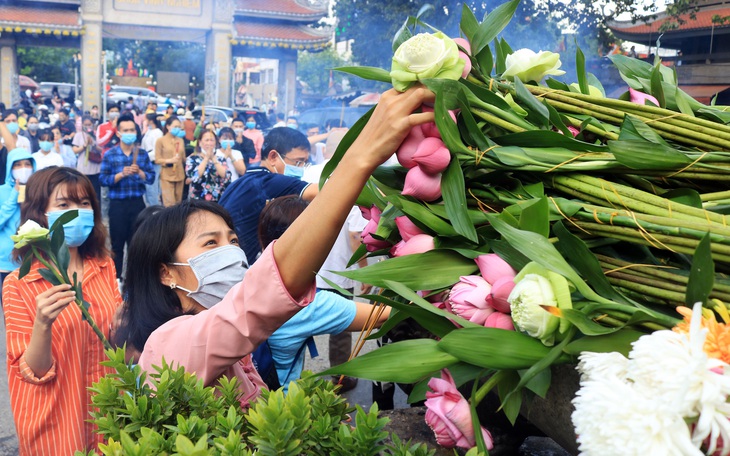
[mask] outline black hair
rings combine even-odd
[[[153,205],[145,207],[136,217],[133,227],[133,231],[132,234],[134,235],[142,223],[149,218],[163,210],[165,206],[159,205]]]
[[[63,108],[59,110],[59,114],[62,113],[66,115],[67,117],[69,114],[69,109],[67,108]]]
[[[119,112],[120,109],[118,104],[116,103],[110,103],[107,107],[107,112],[110,112],[111,110],[116,108]]]
[[[53,142],[54,140],[54,136],[51,128],[44,128],[46,129],[41,129],[38,133],[38,140],[41,141],[48,141]],[[48,138],[46,139],[43,138]]]
[[[278,127],[272,129],[266,136],[262,148],[262,159],[267,159],[270,152],[275,151],[279,153],[282,157],[286,156],[290,151],[296,148],[301,148],[308,151],[310,150],[310,144],[308,138],[301,132],[292,128],[286,127]]]
[[[155,128],[160,128],[161,126],[159,121],[156,116],[157,115],[151,114],[149,114],[147,118],[148,122],[148,124],[150,124],[154,125]]]
[[[161,283],[160,276],[161,267],[175,261],[174,254],[184,239],[193,215],[204,211],[219,216],[233,231],[234,225],[228,212],[218,204],[202,200],[192,199],[170,207],[160,209],[141,222],[128,247],[128,254],[123,293],[126,299],[122,312],[121,326],[116,333],[114,343],[120,346],[125,342],[141,352],[150,334],[169,320],[185,314],[176,291]]]
[[[2,120],[5,120],[8,116],[12,115],[16,115],[17,118],[17,111],[14,109],[4,109],[2,113]]]
[[[285,118],[284,114],[280,112],[275,114],[277,115],[276,116],[277,120],[279,120],[283,121]]]
[[[308,202],[297,195],[287,195],[276,198],[267,203],[260,215],[257,229],[259,241],[263,250],[272,242],[281,237],[298,216],[301,215],[308,206]]]
[[[231,126],[234,123],[238,122],[246,124],[245,123],[245,121],[243,117],[239,115],[231,122]]]
[[[232,128],[228,127],[224,127],[222,128],[221,128],[219,133],[218,136],[219,140],[224,134],[230,134],[235,140],[236,135]]]

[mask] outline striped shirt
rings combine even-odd
[[[112,370],[99,364],[106,359],[102,344],[86,322],[82,320],[81,312],[73,302],[64,309],[53,324],[51,348],[53,363],[51,369],[41,378],[36,377],[25,361],[25,352],[30,340],[36,313],[36,296],[52,286],[38,274],[39,263],[34,261],[31,271],[19,281],[17,270],[6,278],[2,292],[7,338],[7,364],[9,392],[21,455],[71,455],[77,450],[87,451],[95,448],[104,438],[94,433],[95,425],[88,423],[91,393],[86,389]],[[92,317],[101,329],[109,328],[116,310],[122,301],[117,284],[114,264],[111,257],[103,260],[91,259],[84,260],[83,292]]]

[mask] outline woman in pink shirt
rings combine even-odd
[[[246,120],[245,124],[246,128],[242,135],[253,141],[256,152],[255,157],[249,162],[252,164],[258,164],[261,160],[261,152],[264,141],[264,136],[262,132],[256,128],[257,125],[254,116],[249,116]]]
[[[256,397],[265,386],[252,363],[250,353],[288,319],[314,299],[315,276],[328,254],[350,209],[374,169],[392,155],[413,126],[433,120],[433,113],[413,113],[422,103],[433,101],[433,94],[422,87],[402,93],[392,90],[385,93],[370,120],[319,194],[283,235],[263,252],[255,264],[249,270],[230,218],[217,204],[201,201],[189,201],[164,210],[142,223],[130,246],[124,291],[126,302],[122,315],[122,322],[115,339],[128,342],[132,347],[142,351],[138,361],[144,370],[150,371],[164,359],[197,374],[208,385],[212,385],[222,376],[236,376],[241,382],[243,407]]]

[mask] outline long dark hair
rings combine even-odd
[[[94,258],[101,259],[112,256],[106,245],[107,230],[102,221],[102,213],[96,193],[92,184],[86,176],[75,169],[66,167],[49,167],[33,173],[26,184],[26,200],[21,206],[21,225],[28,220],[33,220],[42,226],[48,228],[48,224],[46,214],[49,201],[58,185],[67,185],[67,197],[70,201],[80,204],[84,197],[89,198],[94,214],[94,227],[85,242],[78,247],[78,252],[82,258]],[[30,246],[26,246],[20,249],[15,249],[12,254],[14,259],[21,260]]]
[[[174,254],[184,239],[192,216],[197,213],[208,212],[221,217],[231,229],[235,229],[232,219],[226,210],[218,204],[201,200],[187,200],[179,204],[163,209],[153,214],[139,225],[128,248],[128,255],[123,294],[126,301],[123,308],[121,325],[115,335],[114,343],[121,345],[125,342],[141,352],[150,334],[159,327],[168,321],[184,314],[181,303],[175,291],[161,283],[160,272],[163,265],[174,262]]]
[[[264,208],[259,216],[258,233],[259,241],[263,250],[272,242],[280,237],[294,221],[308,206],[308,202],[297,195],[287,195],[275,199],[269,202]]]

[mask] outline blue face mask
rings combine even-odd
[[[217,128],[216,130],[215,128],[215,132],[216,136],[219,136],[220,134],[221,128]]]
[[[289,123],[288,122],[287,127],[294,129],[298,129],[298,128],[297,124]]]
[[[172,127],[174,128],[170,129],[170,133],[174,136],[178,136],[179,132],[180,134],[181,128],[179,127]]]
[[[6,127],[10,134],[15,134],[18,132],[19,128],[19,124],[16,122],[6,123]]]
[[[160,123],[162,127],[164,127],[166,123],[166,121],[165,120],[161,120]]]
[[[49,141],[40,141],[39,144],[40,149],[45,152],[46,152],[50,151],[53,146],[53,142]]]
[[[94,211],[90,209],[78,209],[78,216],[64,225],[63,226],[66,244],[70,247],[78,247],[84,243],[94,228]],[[77,209],[70,209],[68,210],[57,210],[46,213],[49,228],[63,214],[71,210]]]
[[[254,122],[246,122],[246,124],[245,124],[248,129],[254,129],[256,127],[256,123]]]
[[[227,149],[232,148],[235,143],[235,141],[233,140],[227,139],[225,140],[221,140],[221,146],[223,149]]]
[[[135,133],[122,133],[121,136],[121,140],[124,144],[129,145],[133,144],[136,142],[137,138],[137,134]]]

